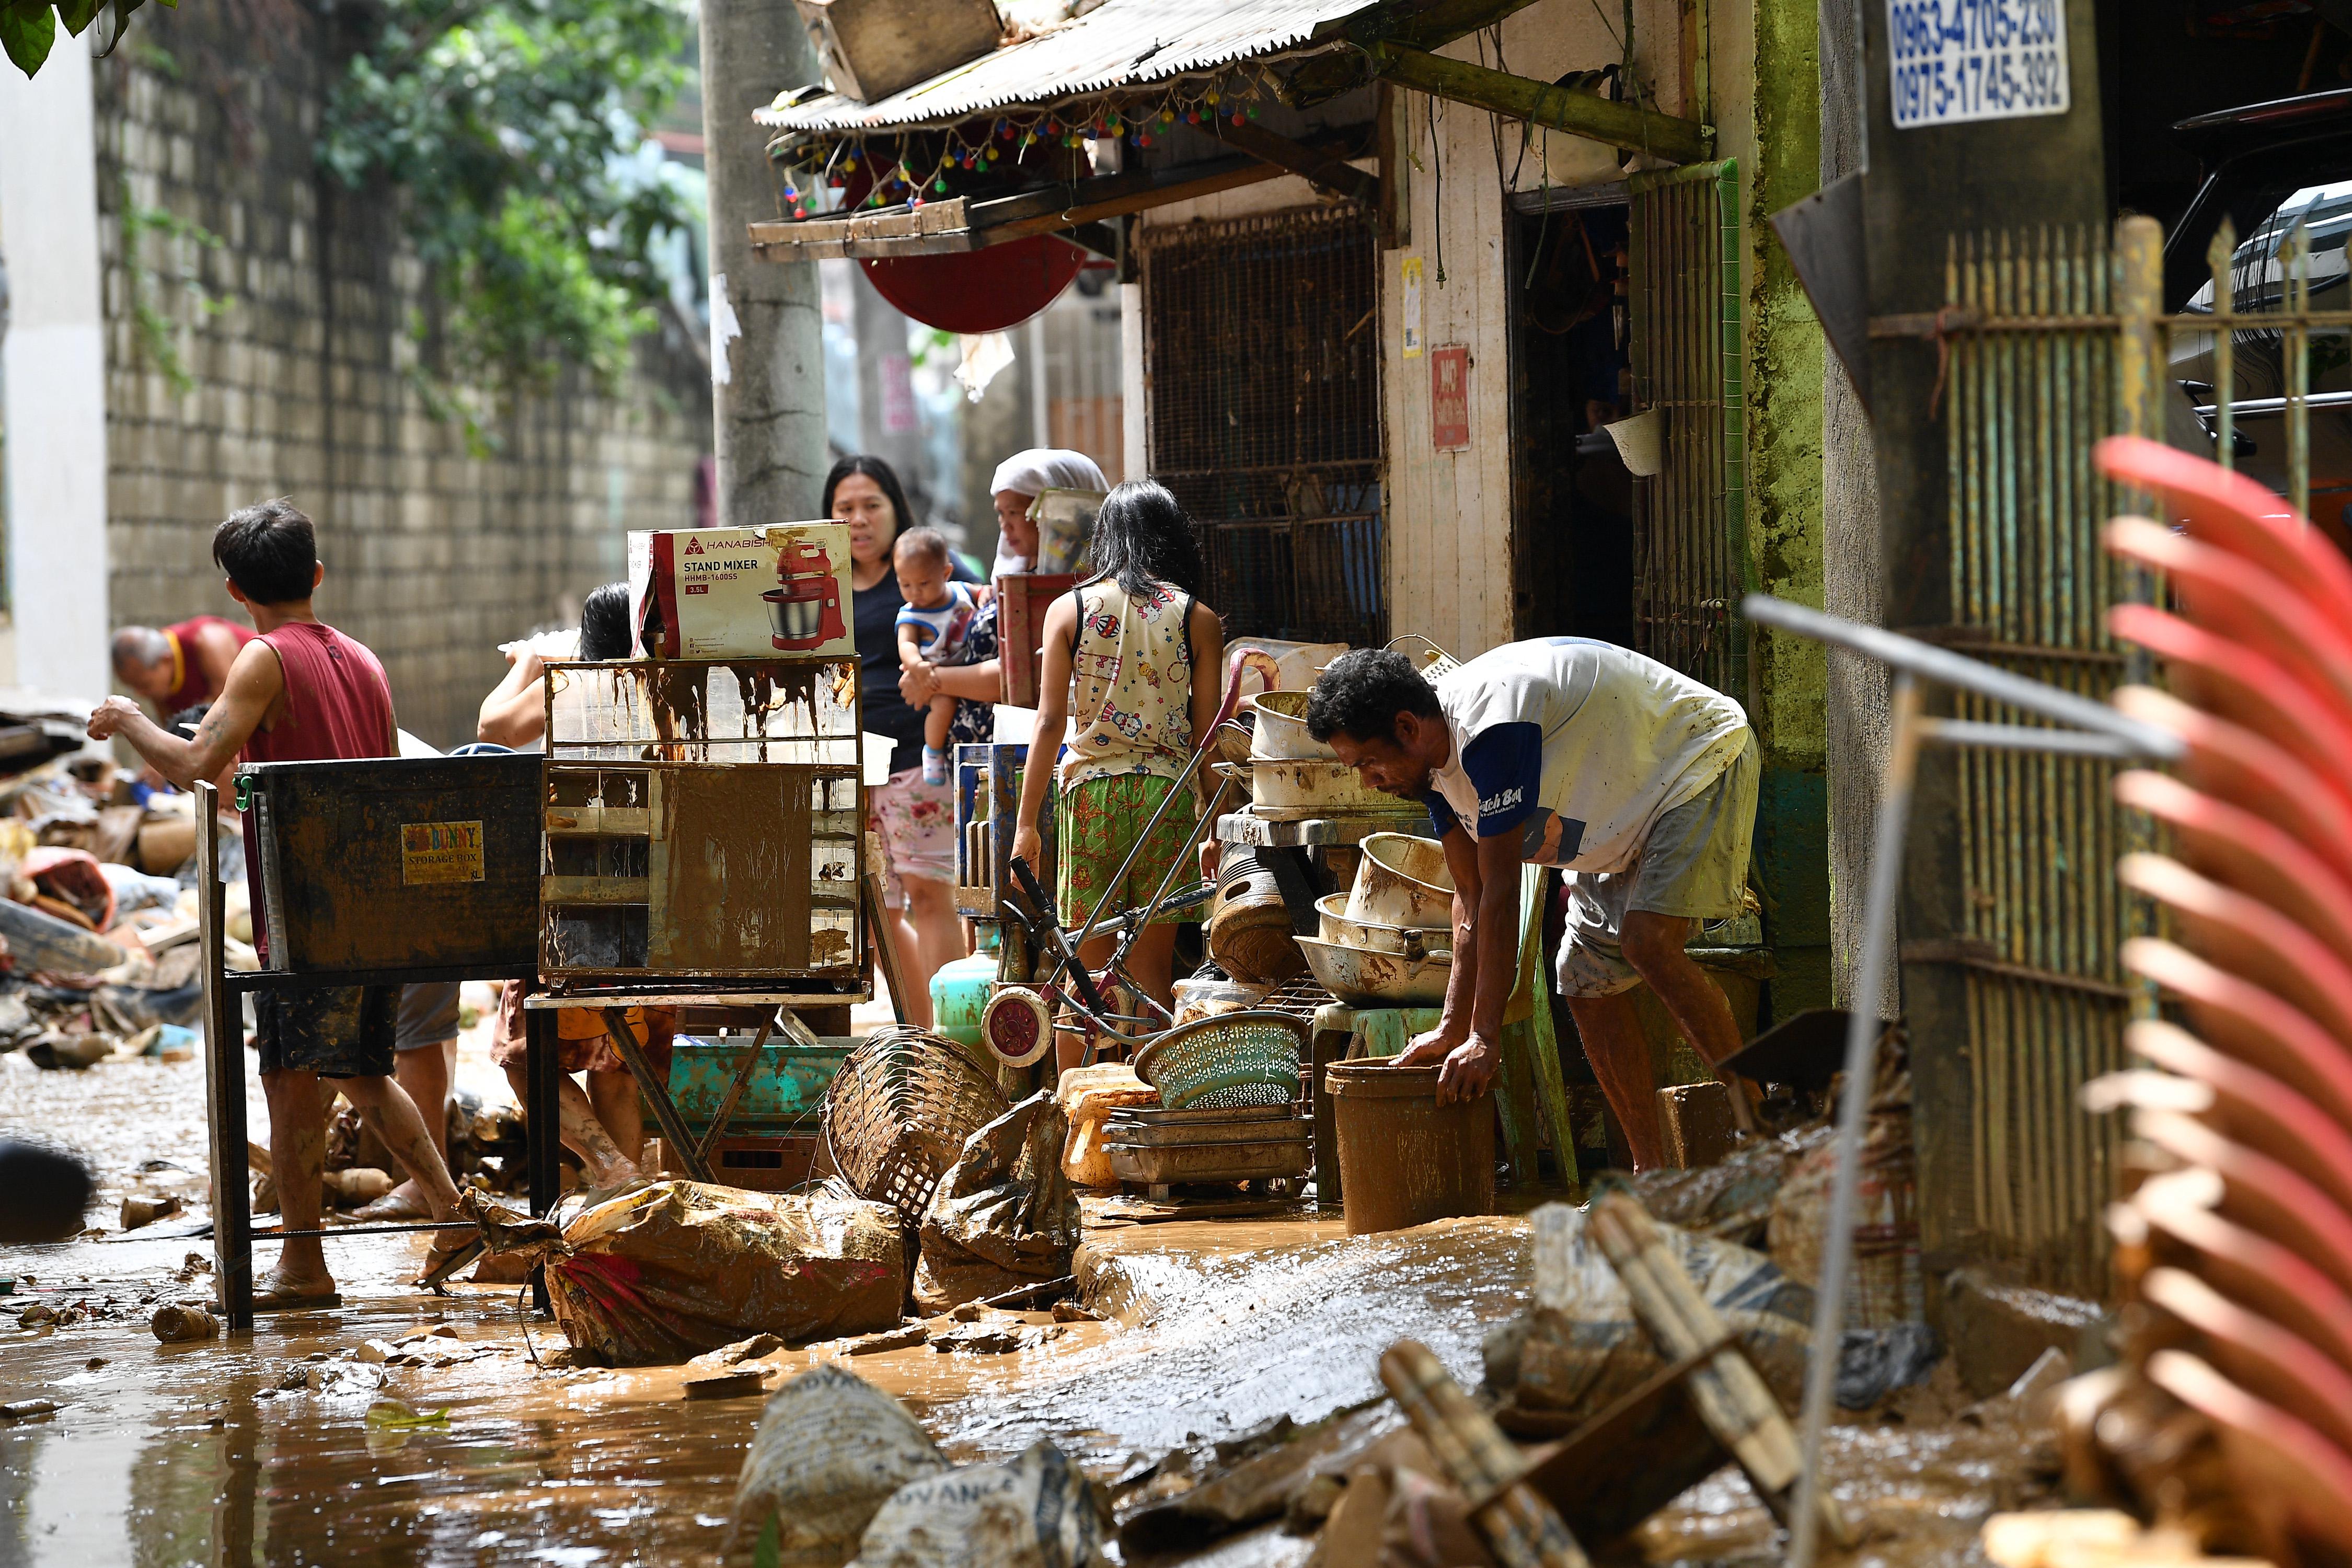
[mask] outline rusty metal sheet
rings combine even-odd
[[[1370,0],[1108,0],[1101,7],[1054,31],[988,55],[869,104],[835,93],[793,104],[788,92],[752,117],[761,125],[785,132],[886,131],[947,123],[1013,104],[1045,104],[1085,94],[1129,88],[1219,69],[1238,61],[1337,43],[1340,22],[1374,8]]]

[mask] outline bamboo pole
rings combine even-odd
[[[1472,1517],[1506,1568],[1591,1568],[1588,1559],[1552,1505],[1523,1482],[1526,1460],[1489,1417],[1476,1407],[1424,1345],[1401,1339],[1381,1358],[1381,1380],[1459,1489],[1472,1501]]]
[[[1597,1199],[1591,1209],[1591,1233],[1625,1286],[1635,1315],[1668,1362],[1685,1360],[1726,1341],[1728,1331],[1665,1245],[1660,1230],[1636,1201],[1621,1193]],[[1802,1473],[1802,1459],[1795,1431],[1762,1376],[1738,1350],[1726,1347],[1687,1375],[1685,1384],[1703,1421],[1741,1465],[1777,1516],[1791,1519],[1791,1490]],[[1821,1498],[1821,1521],[1833,1540],[1849,1542],[1851,1534],[1832,1499]]]

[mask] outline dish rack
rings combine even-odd
[[[1138,1075],[1160,1092],[1163,1107],[1172,1110],[1224,1110],[1291,1104],[1298,1097],[1300,1064],[1307,1046],[1308,1023],[1291,1012],[1258,1008],[1211,1016],[1167,1031],[1139,1051],[1133,1063]]]

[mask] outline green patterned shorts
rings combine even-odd
[[[1106,916],[1141,907],[1150,900],[1178,858],[1188,853],[1199,808],[1190,794],[1169,810],[1120,882],[1111,882],[1127,855],[1174,784],[1167,778],[1143,773],[1089,779],[1059,791],[1057,898],[1062,923],[1074,937],[1099,903]],[[1198,910],[1156,917],[1153,924],[1198,922]],[[1191,885],[1194,879],[1179,874],[1171,892]]]

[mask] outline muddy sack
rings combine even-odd
[[[724,1557],[754,1547],[773,1524],[778,1560],[842,1561],[853,1552],[882,1504],[908,1482],[947,1469],[947,1460],[898,1402],[838,1365],[823,1365],[803,1373],[781,1387],[765,1406],[740,1473]]]
[[[1013,1461],[950,1470],[910,1482],[886,1501],[866,1530],[851,1568],[1102,1568],[1106,1521],[1095,1489],[1076,1464],[1050,1443],[1040,1439]]]
[[[932,1195],[920,1229],[921,1257],[914,1289],[919,1306],[931,1311],[1068,1274],[1081,1231],[1080,1210],[1061,1165],[1069,1124],[1052,1090],[1041,1090],[972,1133]]]
[[[1637,1319],[1616,1272],[1589,1231],[1587,1212],[1552,1204],[1531,1215],[1535,1250],[1535,1309],[1488,1332],[1484,1345],[1488,1380],[1521,1410],[1555,1414],[1565,1426],[1589,1419],[1664,1368],[1665,1363]],[[1786,1408],[1796,1409],[1801,1400],[1813,1301],[1812,1289],[1787,1278],[1764,1253],[1659,1225],[1667,1245],[1704,1299],[1717,1310]]]
[[[665,1179],[589,1194],[576,1209],[548,1220],[502,1224],[483,1219],[487,1205],[467,1204],[495,1253],[518,1252],[543,1263],[556,1321],[574,1347],[597,1352],[616,1365],[673,1363],[764,1331],[792,1342],[838,1337],[897,1326],[906,1285],[901,1219],[890,1206],[827,1192],[802,1194],[769,1194]]]

